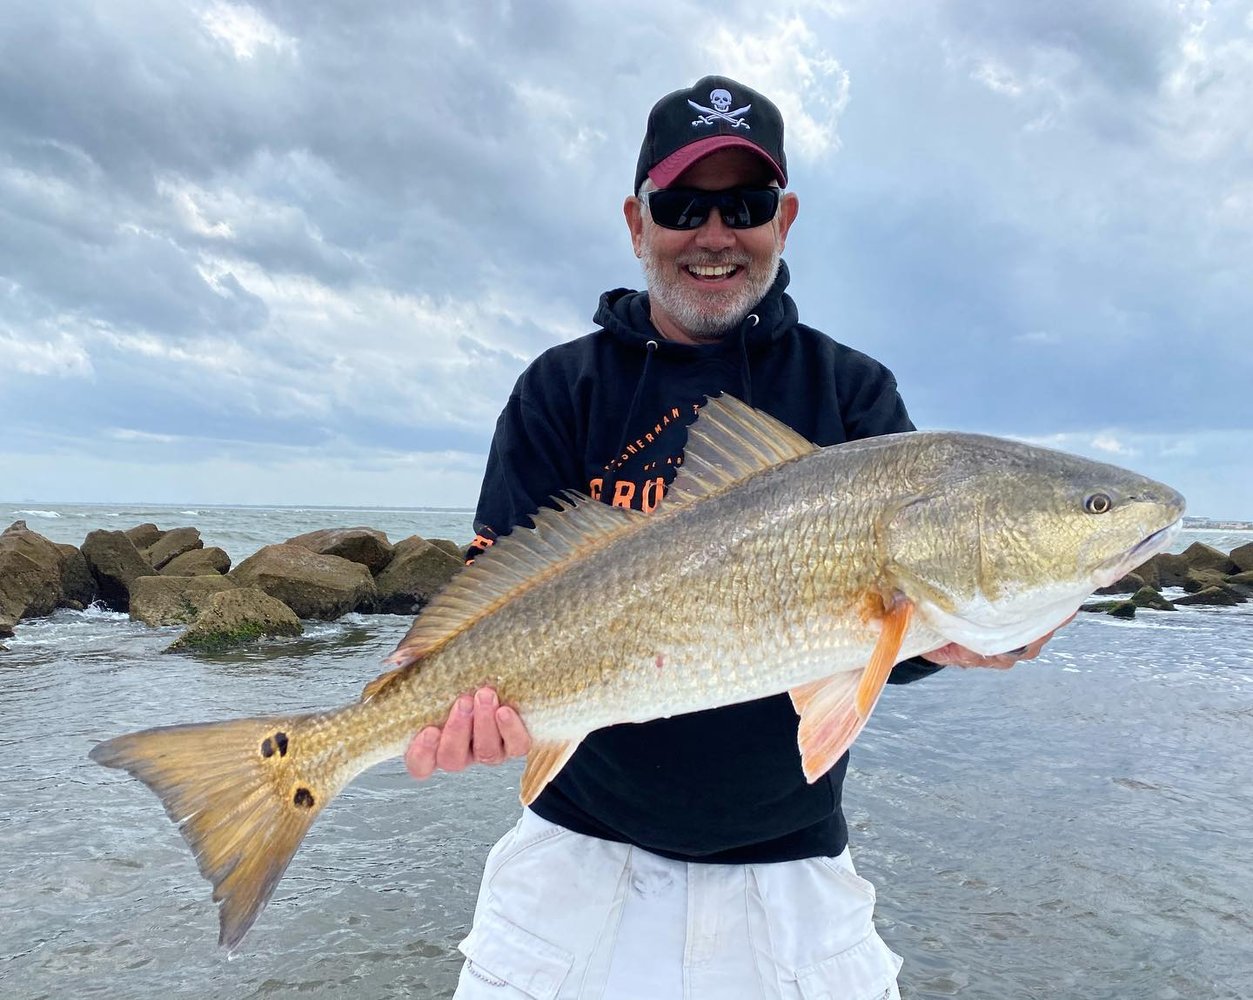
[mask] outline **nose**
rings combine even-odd
[[[727,226],[718,212],[713,210],[703,225],[696,230],[695,239],[695,244],[703,249],[716,250],[728,249],[735,244],[736,238],[734,230]]]

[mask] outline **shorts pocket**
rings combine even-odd
[[[814,859],[839,883],[866,898],[873,904],[876,900],[876,891],[873,883],[856,874],[848,858],[847,850],[838,857],[819,857]]]
[[[553,944],[518,926],[499,914],[489,912],[482,914],[469,934],[458,947],[467,958],[457,996],[508,997],[525,997],[534,1000],[555,1000],[574,962],[573,953]]]
[[[837,954],[796,971],[795,976],[802,997],[806,1000],[900,1000],[896,979],[902,963],[901,958],[893,953],[876,933],[873,932],[859,943]]]

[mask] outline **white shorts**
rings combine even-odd
[[[497,843],[488,856],[471,931],[459,947],[466,957],[455,996],[459,1000],[799,1000],[900,1000],[895,979],[901,963],[873,929],[874,886],[856,874],[847,850],[839,856],[773,864],[715,865],[670,861],[634,847],[576,834],[525,810],[517,825]]]

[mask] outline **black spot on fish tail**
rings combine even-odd
[[[304,787],[298,787],[293,797],[293,803],[297,806],[303,808],[312,808],[315,803],[314,797],[309,789]]]
[[[261,742],[260,749],[261,755],[266,758],[270,758],[276,751],[281,758],[286,755],[288,747],[288,738],[286,733],[280,731],[272,737],[268,737]]]

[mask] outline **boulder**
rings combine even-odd
[[[1253,571],[1253,542],[1249,542],[1232,550],[1229,557],[1232,562],[1237,566],[1240,572],[1248,572]]]
[[[1253,571],[1246,571],[1240,573],[1231,575],[1226,578],[1226,585],[1247,596],[1253,597]]]
[[[1184,590],[1189,593],[1197,593],[1208,588],[1222,586],[1226,580],[1225,574],[1214,569],[1203,569],[1190,568],[1182,585]]]
[[[198,529],[191,527],[181,527],[165,532],[157,542],[141,551],[155,569],[159,571],[174,558],[192,550],[204,547]]]
[[[383,532],[365,527],[323,529],[289,538],[285,544],[301,546],[319,554],[336,556],[365,566],[375,576],[391,561],[393,548]]]
[[[1165,588],[1182,586],[1186,578],[1188,566],[1181,556],[1169,553],[1158,553],[1137,568],[1136,572],[1148,585],[1160,590]]]
[[[158,528],[154,523],[148,522],[125,530],[124,533],[138,550],[149,548],[157,542],[165,532]]]
[[[155,575],[155,570],[122,531],[94,530],[87,535],[81,547],[81,551],[95,580],[100,600],[113,610],[128,611],[130,589],[135,580],[141,577]]]
[[[452,556],[460,563],[464,564],[468,545],[461,545],[449,539],[436,538],[429,540],[431,544]]]
[[[1206,606],[1235,606],[1247,600],[1221,587],[1213,587],[1194,594],[1190,594],[1178,599],[1174,603],[1178,606],[1184,605],[1191,606],[1195,605]]]
[[[378,596],[378,608],[382,613],[415,614],[464,566],[463,561],[417,535],[396,542],[391,563],[377,578]]]
[[[1136,606],[1131,600],[1121,601],[1090,602],[1081,606],[1080,610],[1087,612],[1102,612],[1118,618],[1134,618]]]
[[[356,609],[373,610],[377,596],[375,584],[366,566],[335,556],[321,555],[299,545],[275,544],[264,547],[234,568],[228,576],[241,587],[255,587],[285,603],[298,617],[331,620]]]
[[[159,571],[162,575],[180,576],[223,575],[228,573],[231,567],[231,559],[225,551],[218,547],[206,547],[191,550],[175,557],[165,564]]]
[[[153,627],[189,623],[207,607],[212,596],[223,591],[238,589],[233,582],[218,574],[197,576],[150,576],[138,578],[131,588],[129,613],[131,618]]]
[[[1144,586],[1131,597],[1131,601],[1136,607],[1155,610],[1174,611],[1174,605],[1157,591],[1150,587]]]
[[[81,610],[90,605],[96,596],[96,584],[85,557],[77,547],[69,544],[56,543],[62,556],[61,577],[61,606]]]
[[[15,624],[18,620],[50,614],[61,600],[61,571],[63,556],[56,544],[28,528],[20,519],[0,534],[0,620]]]
[[[1179,555],[1189,568],[1197,571],[1206,570],[1212,570],[1224,575],[1239,572],[1239,568],[1226,553],[1213,547],[1198,541],[1192,544]]]
[[[297,616],[282,602],[255,588],[235,588],[213,594],[185,632],[165,652],[187,651],[219,652],[266,637],[287,637],[301,635],[303,628]]]
[[[1133,594],[1146,586],[1145,580],[1135,573],[1128,573],[1127,575],[1109,586],[1097,589],[1094,593],[1098,595]]]

